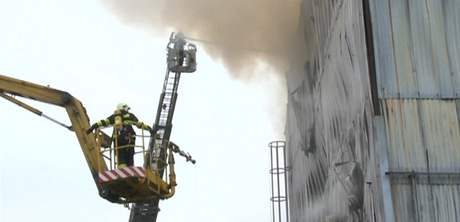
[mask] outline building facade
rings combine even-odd
[[[290,213],[290,221],[460,221],[460,19],[460,0],[304,0],[302,4],[299,31],[303,44],[302,53],[292,63],[291,70],[287,73],[288,95],[288,108],[286,130],[288,164],[290,168],[288,182]]]

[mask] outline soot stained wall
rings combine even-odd
[[[363,14],[363,5],[361,0],[303,0],[302,5],[300,33],[304,47],[300,56],[301,62],[293,62],[287,78],[289,95],[286,131],[288,159],[290,170],[288,181],[290,211],[291,221],[381,221],[379,213],[378,190],[372,130],[372,117],[373,109],[370,88]]]

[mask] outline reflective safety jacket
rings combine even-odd
[[[146,130],[151,131],[151,127],[144,123],[138,120],[136,116],[133,114],[129,112],[117,110],[112,115],[107,118],[103,120],[101,120],[96,123],[98,127],[103,127],[114,126],[114,130],[118,129],[125,128],[128,134],[133,135],[137,135],[132,127],[132,125],[134,125],[138,128]]]

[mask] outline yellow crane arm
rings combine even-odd
[[[98,172],[107,170],[107,166],[99,153],[97,149],[95,137],[94,133],[87,134],[86,131],[90,126],[89,119],[85,109],[80,101],[67,92],[24,81],[1,75],[0,76],[0,96],[34,113],[38,115],[44,116],[42,112],[14,98],[13,96],[18,96],[31,99],[42,102],[59,106],[65,108],[71,122],[71,127],[64,125],[65,127],[74,131],[76,135],[92,175],[100,194],[101,194],[101,187],[97,181],[98,177]],[[62,125],[62,124],[54,120],[49,117],[45,116],[47,118]]]

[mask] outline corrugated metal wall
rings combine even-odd
[[[460,130],[459,125],[460,109],[460,0],[371,0],[371,10],[373,30],[378,96],[383,113],[386,144],[389,169],[386,170],[391,186],[391,203],[385,203],[393,206],[395,221],[407,222],[416,221],[440,221],[460,221]],[[385,218],[389,221],[394,218]]]
[[[300,29],[304,38],[305,48],[305,60],[293,67],[288,76],[288,109],[286,130],[288,159],[290,169],[288,178],[290,215],[291,221],[298,222],[347,221],[351,222],[368,221],[380,221],[378,178],[376,174],[372,136],[372,107],[370,92],[362,1],[352,0],[304,0],[302,6]]]
[[[436,99],[460,98],[460,0],[371,0],[374,33],[378,88],[380,98],[431,98]]]
[[[303,0],[300,29],[305,45],[305,57],[301,64],[294,62],[288,77],[289,98],[286,130],[289,162],[291,169],[288,181],[291,221],[354,221],[443,222],[460,221],[460,0]],[[369,2],[372,38],[373,46],[366,55],[366,48],[362,2]],[[363,180],[349,180],[360,173],[364,176]],[[360,199],[364,203],[355,209],[356,199]],[[367,57],[371,56],[369,72]],[[373,106],[382,110],[372,112]]]

